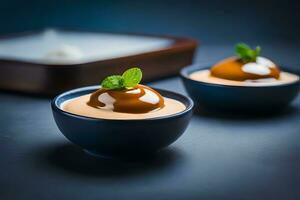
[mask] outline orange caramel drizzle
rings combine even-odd
[[[230,57],[219,62],[212,67],[210,71],[211,71],[211,76],[213,76],[219,78],[238,81],[252,80],[268,78],[272,78],[279,79],[280,75],[280,70],[277,66],[270,68],[269,68],[271,72],[267,75],[261,75],[243,72],[242,67],[245,63],[240,60],[239,58],[235,57]]]
[[[129,113],[147,113],[164,107],[164,99],[159,93],[152,89],[146,86],[142,85],[138,85],[135,87],[130,89],[112,90],[104,89],[100,89],[91,94],[89,101],[88,100],[87,105],[99,109],[105,109],[112,110],[116,112]]]

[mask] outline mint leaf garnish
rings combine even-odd
[[[104,79],[101,84],[102,88],[109,89],[118,89],[123,87],[124,83],[123,77],[119,75],[111,75],[113,76],[109,76]]]
[[[105,89],[109,89],[114,90],[119,89],[130,88],[134,87],[138,84],[139,84],[142,78],[142,72],[140,68],[135,67],[127,70],[121,75],[112,75],[105,78],[101,83],[101,87]]]
[[[242,43],[238,43],[235,47],[235,51],[236,53],[242,61],[246,63],[251,62],[255,62],[257,57],[258,57],[261,51],[261,49],[258,45],[255,49],[251,49],[247,44]]]
[[[125,71],[122,75],[122,76],[124,80],[124,85],[126,88],[130,88],[135,86],[140,83],[140,82],[142,78],[142,73],[141,69],[140,69],[136,67],[134,68],[132,68]]]

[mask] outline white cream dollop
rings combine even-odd
[[[257,57],[256,62],[251,62],[243,65],[242,67],[242,71],[248,73],[259,75],[267,75],[271,73],[270,67],[271,68],[272,68],[276,66],[272,61],[266,58],[262,57]]]
[[[141,101],[152,104],[157,104],[159,101],[160,100],[158,96],[153,92],[147,89],[145,89],[145,94],[141,97],[138,99]]]
[[[255,63],[248,63],[242,66],[242,70],[247,73],[255,74],[260,75],[266,75],[270,74],[271,70],[267,67],[266,66]]]
[[[264,57],[257,57],[256,62],[258,64],[266,66],[270,68],[274,68],[276,66],[275,63],[274,63],[270,60]]]
[[[135,90],[130,90],[125,93],[133,94],[137,94],[141,93],[141,90],[139,89],[133,89]]]
[[[106,106],[100,108],[102,109],[113,110],[114,106],[113,104],[114,104],[116,100],[107,93],[101,93],[103,94],[99,95],[98,100],[101,102],[106,102],[104,103],[105,105]]]

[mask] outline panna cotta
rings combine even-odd
[[[179,138],[185,131],[192,116],[194,103],[189,97],[166,90],[155,89],[139,84],[142,78],[142,73],[140,69],[136,68],[127,69],[122,75],[113,75],[105,78],[100,85],[83,87],[64,92],[53,99],[51,106],[54,119],[61,133],[70,141],[83,149],[87,154],[103,158],[136,158],[143,158],[147,155],[155,153],[171,144]]]
[[[98,90],[92,93],[77,97],[66,101],[61,105],[61,109],[67,112],[83,116],[102,119],[115,119],[119,120],[136,119],[144,119],[155,118],[170,115],[184,111],[187,107],[182,103],[174,99],[164,97],[153,89],[144,85],[138,84],[141,79],[141,71],[137,68],[133,68],[124,72],[122,76],[118,75],[109,76],[104,80]]]
[[[237,44],[236,47],[236,52],[237,56],[227,58],[217,63],[208,70],[202,70],[196,71],[190,74],[190,78],[193,80],[209,83],[215,84],[239,86],[267,86],[278,85],[295,82],[299,80],[299,76],[291,73],[281,71],[279,67],[275,63],[269,59],[261,56],[259,56],[260,52],[260,47],[255,48],[257,49],[252,49],[248,46],[244,44]]]

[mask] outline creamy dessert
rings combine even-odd
[[[267,58],[259,56],[261,49],[260,47],[256,47],[256,49],[251,49],[248,45],[244,44],[237,44],[235,49],[237,56],[227,58],[217,63],[208,70],[202,70],[191,73],[190,76],[191,79],[209,83],[226,85],[243,86],[263,86],[284,84],[297,81],[299,80],[299,76],[286,72],[281,71],[279,67],[272,61]]]
[[[91,94],[84,95],[67,101],[62,104],[61,108],[65,111],[75,114],[90,117],[104,119],[143,119],[160,117],[174,114],[185,110],[186,108],[184,104],[174,99],[164,97],[152,88],[139,84],[142,78],[142,71],[138,68],[131,68],[123,73],[122,75],[115,75],[109,76],[102,81],[101,86],[98,90]]]

